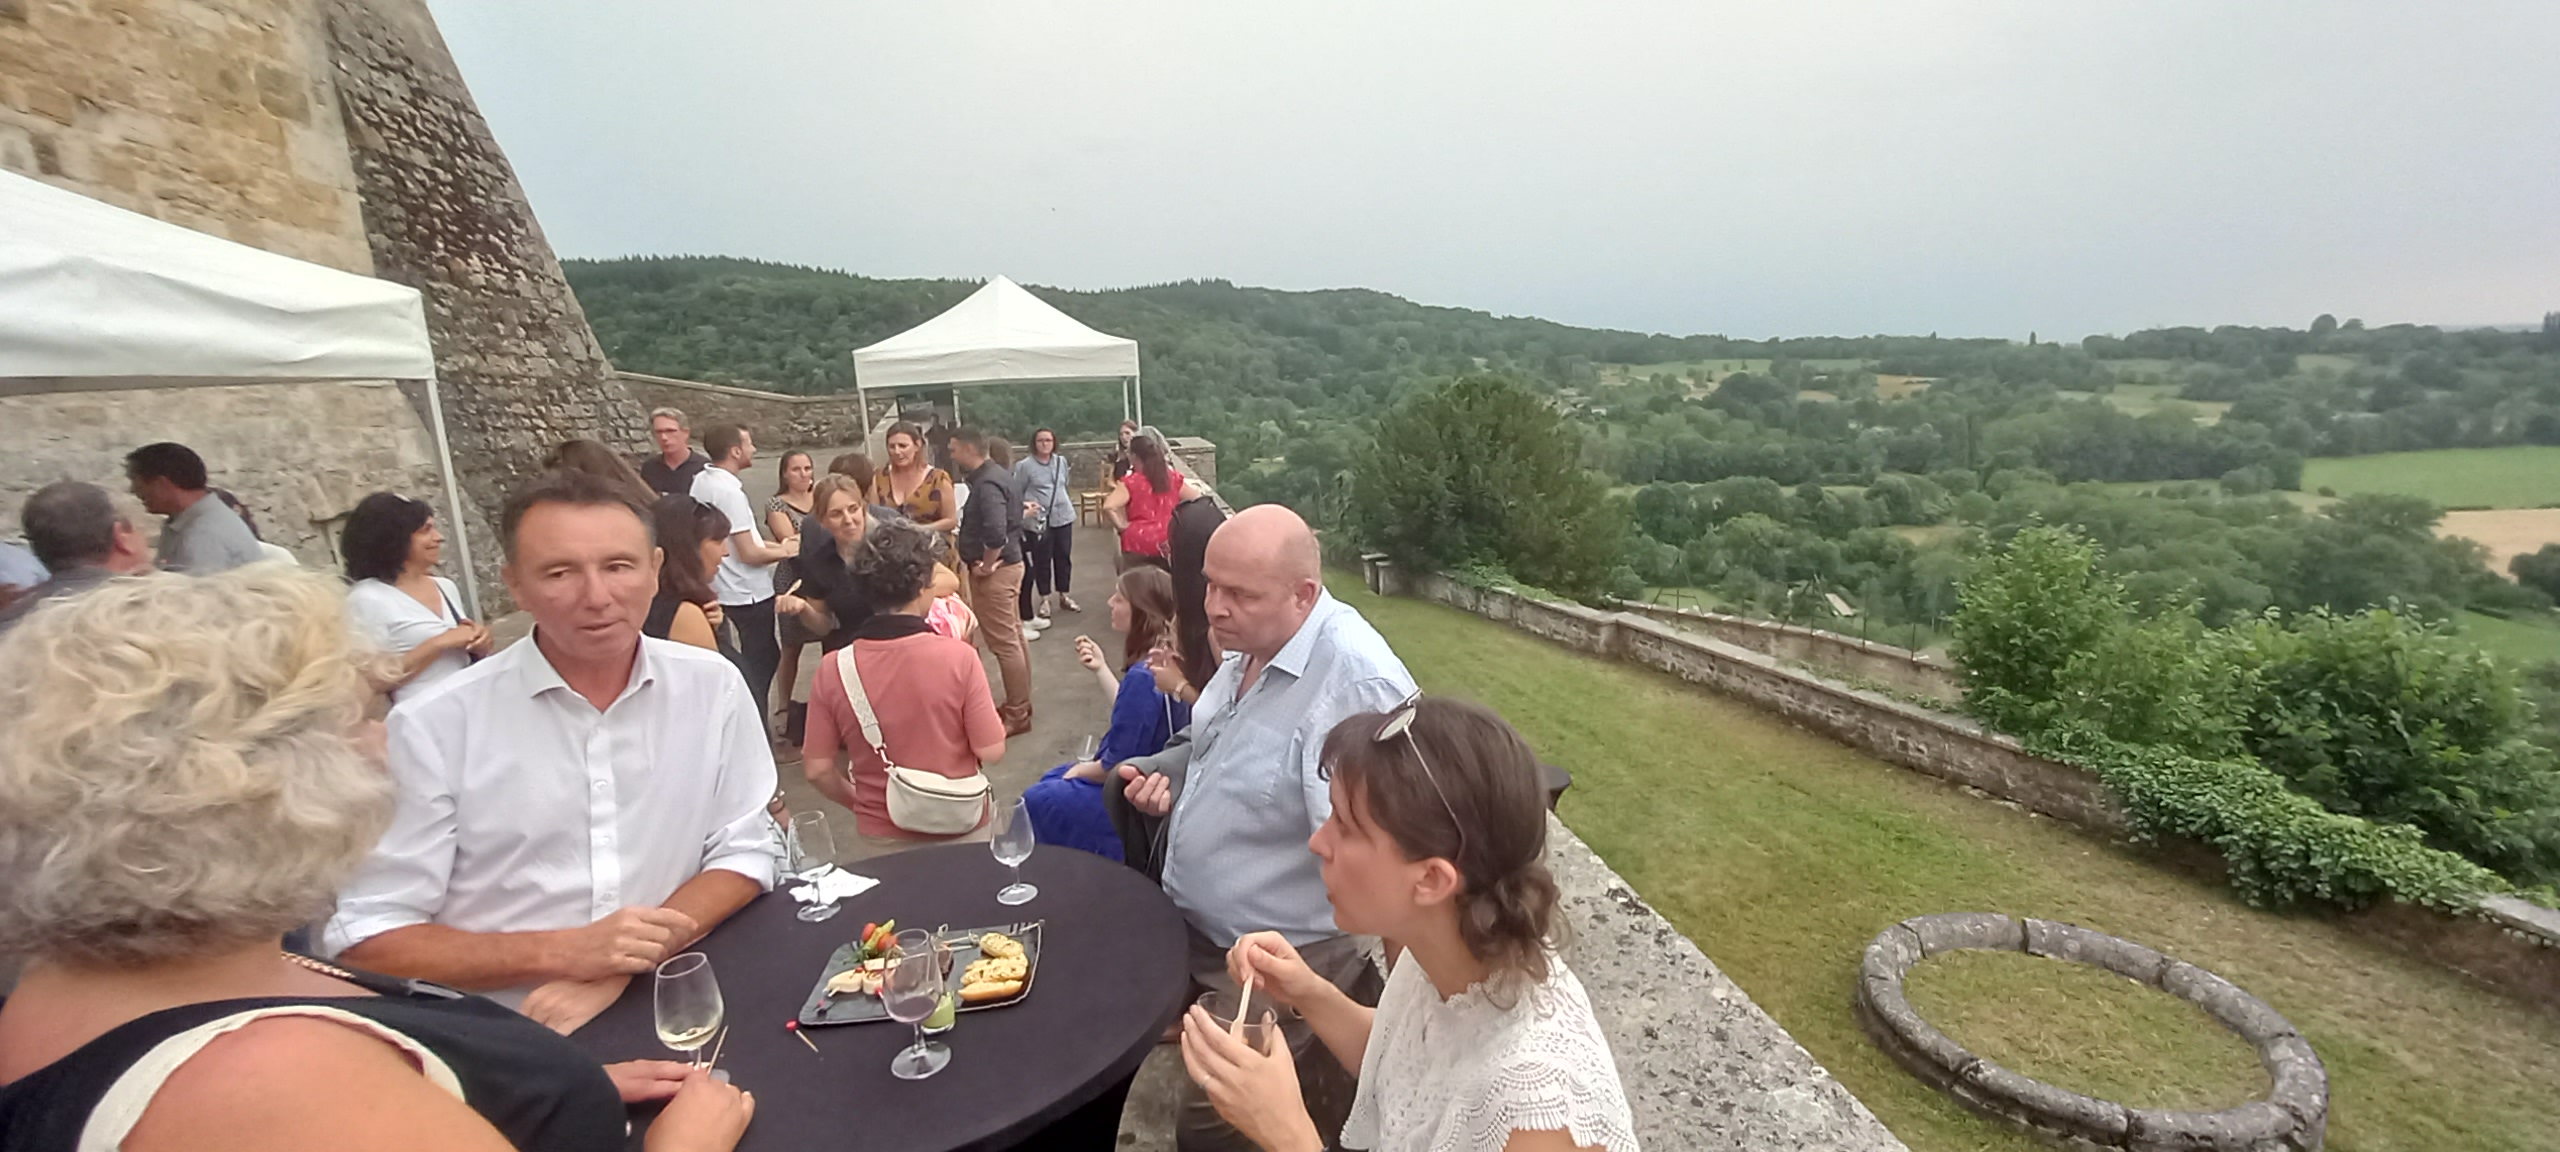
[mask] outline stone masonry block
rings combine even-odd
[[[1868,1019],[1889,1035],[1878,1039],[1900,1046],[1903,1051],[1952,1076],[1977,1062],[1979,1058],[1920,1017],[1903,997],[1898,982],[1862,979],[1860,992]]]
[[[2260,1047],[2260,1059],[2270,1075],[2273,1085],[2266,1099],[2306,1122],[2317,1123],[2325,1117],[2328,1099],[2325,1067],[2309,1044],[2299,1036],[2283,1036]]]
[[[1979,1061],[1962,1074],[1963,1084],[1996,1110],[2033,1125],[2106,1144],[2121,1143],[2128,1129],[2127,1110],[2118,1104],[2077,1094],[2024,1076],[1990,1061]]]
[[[2262,1100],[2219,1112],[2179,1112],[2145,1109],[2129,1109],[2125,1146],[2138,1152],[2285,1152],[2293,1146],[2292,1138],[2301,1130],[2298,1122],[2290,1113]]]
[[[2220,976],[2193,965],[2174,961],[2163,971],[2161,989],[2199,1006],[2255,1046],[2263,1046],[2276,1039],[2297,1034],[2293,1026],[2270,1006]]]
[[[1919,936],[1906,925],[1898,924],[1879,935],[1868,944],[1862,956],[1861,973],[1863,978],[1899,981],[1922,957],[1924,953]]]
[[[1911,929],[1920,939],[1924,956],[1934,956],[1950,951],[1969,949],[2020,951],[2023,947],[2023,934],[2020,922],[2008,916],[1994,913],[1961,912],[1927,915],[1904,921],[1903,926]]]
[[[2024,921],[2024,950],[2030,954],[2068,962],[2098,967],[2156,988],[2160,985],[2162,973],[2171,962],[2168,957],[2143,945],[2065,923],[2029,918]]]

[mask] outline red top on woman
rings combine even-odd
[[[1181,471],[1169,469],[1170,491],[1157,492],[1142,468],[1131,472],[1120,480],[1130,494],[1125,510],[1129,525],[1120,532],[1120,548],[1125,553],[1160,557],[1167,555],[1171,516],[1178,503],[1185,480]]]

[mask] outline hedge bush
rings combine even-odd
[[[2227,861],[2232,888],[2248,903],[2269,908],[2319,902],[2353,910],[2387,897],[2449,910],[2467,909],[2482,894],[2511,890],[2497,874],[2450,852],[2429,847],[2416,829],[2333,812],[2287,787],[2283,778],[2249,760],[2202,760],[2163,746],[2125,744],[2074,726],[2048,730],[2027,742],[2032,751],[2092,769],[2124,805],[2134,834],[2143,841],[2179,836],[2210,843]]]

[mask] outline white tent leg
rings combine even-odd
[[[868,441],[869,437],[870,422],[868,418],[867,392],[857,380],[857,407],[858,417],[856,442],[866,453],[870,450]]]
[[[957,428],[966,426],[961,416],[960,401],[960,390],[955,386],[951,391],[952,401],[952,427]]]
[[[1142,378],[1134,372],[1130,378],[1130,386],[1135,398],[1135,408],[1136,418],[1142,428],[1146,424],[1143,405],[1143,389]]]
[[[459,556],[466,611],[476,620],[481,614],[474,561],[467,525],[467,515],[456,479],[437,377],[430,375],[425,380],[440,472],[449,516],[448,530],[456,544]]]

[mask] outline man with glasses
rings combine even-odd
[[[1324,591],[1317,538],[1299,516],[1276,504],[1247,508],[1215,530],[1204,555],[1205,607],[1213,640],[1226,654],[1199,697],[1186,738],[1159,754],[1118,764],[1105,793],[1131,865],[1156,873],[1190,925],[1190,967],[1196,991],[1231,988],[1225,956],[1241,934],[1280,931],[1313,968],[1363,1004],[1373,1004],[1382,982],[1369,957],[1376,942],[1339,933],[1309,838],[1331,815],[1330,790],[1318,758],[1326,733],[1350,715],[1391,710],[1415,692],[1414,680],[1386,642],[1357,611]],[[1284,1023],[1309,1109],[1322,1131],[1338,1131],[1356,1088],[1355,1074],[1342,1068],[1301,1020]],[[1196,1084],[1183,1081],[1177,1145],[1187,1151],[1253,1147],[1220,1119]]]

